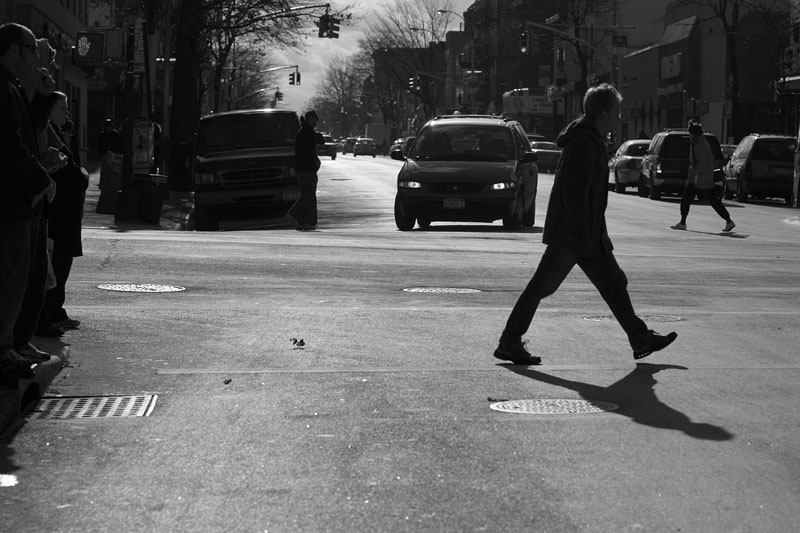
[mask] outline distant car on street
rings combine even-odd
[[[389,153],[390,153],[396,150],[401,150],[404,156],[408,154],[409,148],[415,137],[412,136],[400,138],[394,141],[390,148]]]
[[[318,156],[329,156],[332,160],[336,160],[337,151],[335,142],[332,136],[324,134],[322,134],[323,144],[317,147],[317,152]]]
[[[797,143],[795,137],[783,135],[759,134],[746,135],[737,146],[725,168],[725,178],[723,188],[723,194],[726,199],[732,199],[735,193],[738,202],[745,203],[751,197],[763,198],[772,197],[783,199],[788,205],[792,205],[794,160]]]
[[[359,155],[371,155],[373,158],[376,157],[376,149],[374,141],[372,138],[363,137],[357,138],[353,150],[353,156],[355,157]]]
[[[650,143],[649,139],[633,139],[625,142],[619,147],[609,162],[609,168],[614,177],[614,188],[617,193],[624,193],[627,186],[638,186],[642,165],[642,159]]]
[[[354,148],[355,143],[357,139],[356,137],[347,137],[344,141],[342,148],[342,154],[345,155],[349,152],[352,152]]]
[[[555,172],[559,160],[561,156],[561,150],[557,144],[553,142],[537,141],[531,143],[531,151],[537,155],[537,166],[540,171],[551,173]]]
[[[530,145],[519,122],[498,116],[449,115],[438,117],[428,122],[419,132],[407,157],[398,150],[391,153],[392,159],[404,161],[398,177],[394,211],[396,226],[402,231],[412,230],[417,223],[424,228],[430,226],[432,221],[458,221],[491,222],[502,218],[504,228],[515,229],[534,224],[538,174],[535,154],[530,151]]]
[[[538,134],[530,134],[526,133],[526,137],[530,143],[542,141],[550,141],[544,135]]]

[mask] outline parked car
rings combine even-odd
[[[550,173],[554,173],[561,155],[561,150],[556,143],[543,141],[536,141],[531,143],[531,151],[537,155],[537,166],[539,170]]]
[[[412,136],[399,138],[394,141],[390,148],[389,153],[390,153],[396,150],[402,150],[404,156],[408,154],[409,147],[413,143],[414,137]]]
[[[354,148],[355,143],[357,139],[356,137],[349,137],[345,138],[344,143],[342,149],[342,154],[345,155],[349,152],[352,152]]]
[[[722,151],[725,158],[726,163],[730,158],[735,150],[737,146],[736,144],[721,144],[720,146]]]
[[[191,172],[194,201],[193,217],[196,230],[217,230],[221,218],[262,218],[271,211],[277,217],[282,216],[299,197],[300,188],[294,172],[294,139],[301,125],[297,112],[288,110],[260,109],[215,113],[201,117],[193,149]]]
[[[372,138],[365,137],[361,137],[356,140],[353,150],[353,156],[355,157],[359,155],[371,155],[373,158],[376,157],[376,149],[374,141]]]
[[[645,197],[649,195],[652,200],[659,200],[663,194],[681,194],[686,187],[690,162],[690,138],[687,129],[668,129],[653,136],[642,160],[642,167],[638,187],[639,196]],[[720,194],[724,173],[722,169],[724,163],[724,159],[718,139],[711,133],[705,132],[704,135],[708,141],[715,159],[715,166],[714,179]]]
[[[650,140],[644,139],[633,139],[624,142],[617,150],[609,161],[609,168],[614,177],[614,187],[616,192],[624,193],[627,186],[638,186],[642,165],[643,157],[650,143]]]
[[[335,160],[337,154],[336,145],[332,136],[324,134],[322,135],[323,144],[317,147],[317,152],[318,156],[329,156],[333,160]]]
[[[544,135],[538,134],[530,134],[526,133],[526,137],[530,143],[542,141],[548,141],[548,140]]]
[[[407,158],[398,149],[391,153],[391,158],[405,161],[398,175],[394,211],[396,226],[402,231],[412,230],[417,222],[421,228],[428,227],[432,221],[461,221],[492,222],[502,218],[504,228],[513,229],[534,224],[538,171],[534,154],[519,122],[498,116],[448,115],[438,117],[425,124],[417,136]]]
[[[759,134],[749,134],[741,140],[726,166],[723,192],[725,199],[732,199],[735,192],[738,202],[746,203],[751,196],[760,198],[773,197],[784,199],[788,205],[792,205],[794,160],[797,142],[794,137],[783,135]]]

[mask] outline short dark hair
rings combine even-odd
[[[12,44],[19,44],[23,41],[27,28],[21,24],[10,22],[11,23],[6,23],[0,26],[0,55],[4,55]]]
[[[622,100],[622,96],[616,88],[608,83],[603,83],[589,88],[585,94],[583,102],[584,112],[587,115],[596,117],[603,111],[610,112],[613,108],[616,102],[618,105]]]
[[[702,135],[703,133],[703,127],[701,123],[695,122],[690,122],[688,126],[688,132],[692,135]]]

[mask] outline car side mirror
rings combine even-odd
[[[537,162],[538,158],[536,154],[532,152],[525,152],[523,156],[522,161],[524,163],[533,163]]]
[[[397,150],[393,150],[390,154],[391,159],[396,160],[403,161],[406,159],[403,155],[403,151],[399,149],[395,149]]]

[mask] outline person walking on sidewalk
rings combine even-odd
[[[731,220],[729,213],[714,190],[713,182],[714,166],[714,157],[710,146],[703,133],[703,128],[700,123],[690,122],[688,128],[690,139],[690,163],[687,184],[682,194],[680,206],[681,221],[670,228],[678,230],[687,230],[686,221],[692,203],[696,195],[703,195],[719,216],[725,220],[725,225],[722,231],[729,232],[735,227],[735,223]]]
[[[557,142],[562,151],[557,167],[544,225],[543,240],[547,247],[532,278],[518,299],[507,321],[494,356],[520,365],[538,365],[542,358],[530,354],[522,341],[522,335],[528,330],[540,301],[555,292],[576,264],[580,267],[599,291],[628,337],[635,359],[640,359],[667,346],[675,340],[677,334],[660,335],[652,330],[635,314],[627,289],[627,279],[612,253],[613,247],[606,228],[605,213],[608,197],[608,171],[605,139],[617,126],[622,96],[613,86],[605,83],[588,90],[584,98],[584,115],[571,123],[560,133]]]
[[[310,110],[301,119],[301,128],[298,132],[295,139],[295,171],[300,187],[300,196],[288,212],[295,224],[297,229],[303,231],[315,229],[317,222],[317,213],[316,190],[318,182],[317,172],[321,165],[320,159],[317,154],[318,135],[314,130],[318,120],[317,112]]]

